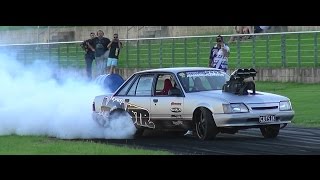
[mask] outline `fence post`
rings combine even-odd
[[[314,35],[314,64],[316,68],[318,65],[318,55],[317,40],[317,33],[318,35],[317,31]]]
[[[173,37],[172,42],[172,67],[176,66],[175,65],[175,59],[174,58],[175,56],[174,52],[175,54],[174,48],[175,50],[175,41]]]
[[[237,68],[240,68],[240,38],[241,37],[237,36]]]
[[[187,66],[187,43],[186,45],[187,38],[184,38],[184,65]]]
[[[255,50],[256,46],[255,36],[252,36],[252,64],[254,69],[256,65],[255,51],[256,49]]]
[[[150,69],[151,67],[151,40],[148,40],[148,55],[149,63],[148,61],[149,67]]]
[[[208,66],[210,61],[208,61],[210,58],[209,58],[211,55],[211,49],[212,49],[214,45],[213,41],[214,43],[214,37],[212,37],[210,38],[209,47],[208,53],[209,51],[209,53],[207,57],[207,60],[206,66],[208,67],[210,66]]]
[[[286,67],[286,36],[287,35],[283,34],[281,36],[281,47],[282,61],[282,67]]]
[[[139,44],[139,40],[137,40],[137,68],[140,68],[140,53]]]
[[[159,54],[160,60],[159,58],[160,62],[160,66],[162,69],[162,39],[160,39],[160,47],[159,51],[160,55]]]
[[[269,43],[270,35],[267,35],[266,40],[266,51],[267,65],[268,69],[270,66],[270,58]]]
[[[298,37],[298,66],[300,69],[301,65],[301,45],[300,47],[301,41],[301,35],[299,32]]]
[[[197,62],[197,66],[199,66],[199,38],[197,38],[197,47],[196,54],[197,52],[196,56]]]
[[[126,68],[130,67],[129,66],[129,42],[130,41],[126,40]]]

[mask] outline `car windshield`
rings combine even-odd
[[[186,71],[180,72],[177,74],[179,80],[185,91],[185,92],[190,93],[195,92],[206,91],[217,90],[221,90],[224,84],[229,80],[230,76],[224,72],[219,70],[198,70],[196,71]]]

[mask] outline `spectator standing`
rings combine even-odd
[[[98,30],[100,31],[97,31],[97,37],[93,39],[93,47],[92,47],[95,54],[96,65],[98,74],[104,74],[104,70],[106,65],[106,61],[109,54],[108,44],[110,43],[110,39],[105,37],[104,38],[104,33],[102,30]]]
[[[234,33],[237,34],[243,34],[243,27],[245,26],[234,26]],[[238,39],[241,40],[243,36],[231,36],[229,42],[227,43],[233,43],[234,42],[236,38],[240,38]]]
[[[93,45],[93,39],[95,38],[95,34],[96,33],[92,32],[90,34],[90,39],[88,39],[84,41],[80,44],[81,48],[85,51],[85,55],[86,69],[86,73],[88,80],[91,80],[92,78],[92,63],[95,58],[95,55],[92,47]]]
[[[245,34],[253,34],[254,32],[254,30],[253,26],[243,26],[242,33]],[[249,39],[252,37],[249,35],[244,36],[242,39],[244,40]]]
[[[252,26],[235,26],[234,28],[234,32],[237,34],[253,34],[254,32],[254,27]],[[247,35],[243,36],[234,36],[230,37],[230,39],[228,43],[233,43],[237,37],[238,38],[240,39],[238,40],[246,40],[251,38],[253,36]]]
[[[230,52],[230,48],[225,44],[222,36],[220,35],[216,37],[216,42],[217,44],[211,49],[209,59],[209,67],[211,67],[221,69],[227,72],[228,68],[228,59]]]
[[[117,67],[118,63],[119,56],[120,52],[120,50],[122,47],[122,42],[120,42],[119,38],[117,33],[116,32],[113,36],[113,40],[108,44],[107,48],[109,48],[110,49],[108,61],[107,59],[107,65],[106,72],[111,74],[115,73],[115,68]]]

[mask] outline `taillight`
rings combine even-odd
[[[92,106],[92,110],[95,111],[95,103],[93,102]]]

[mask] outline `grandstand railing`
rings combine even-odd
[[[264,33],[254,34],[241,34],[223,35],[226,43],[231,36],[251,36],[251,38],[245,41],[241,41],[237,37],[235,42],[228,45],[231,51],[229,59],[229,68],[249,67],[262,68],[276,68],[299,67],[319,67],[318,58],[318,42],[320,38],[318,35],[319,31],[307,31],[303,32]],[[129,39],[122,39],[124,47],[120,53],[119,67],[124,68],[151,68],[168,67],[191,66],[208,66],[210,48],[215,45],[215,37],[218,35],[210,35],[208,36],[194,36],[172,37]],[[31,63],[36,60],[46,61],[57,64],[62,67],[67,67],[82,68],[85,66],[84,53],[80,46],[81,41],[74,41],[70,42],[35,43],[29,44],[4,44],[0,45],[0,52],[14,55],[16,59],[26,64]]]

